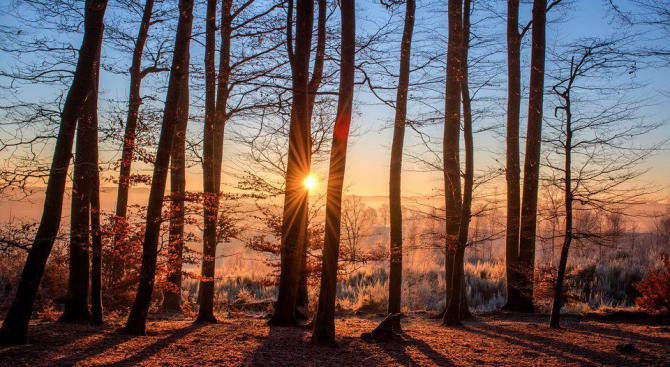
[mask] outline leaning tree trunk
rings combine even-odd
[[[288,45],[289,58],[292,69],[292,85],[293,95],[289,141],[282,227],[280,276],[277,302],[270,323],[276,325],[297,325],[295,312],[300,285],[301,269],[303,247],[306,246],[306,228],[308,217],[308,192],[302,184],[310,171],[311,141],[308,103],[308,82],[310,51],[313,17],[313,2],[309,0],[298,0],[296,8],[296,38],[295,53],[293,53],[292,41],[289,36]],[[291,27],[292,1],[289,1],[289,31]]]
[[[312,337],[312,342],[323,344],[332,344],[335,340],[335,325],[334,320],[341,221],[341,206],[343,185],[346,163],[347,144],[351,120],[354,85],[355,39],[355,0],[341,0],[340,4],[341,14],[341,45],[340,82],[338,102],[338,110],[335,123],[331,150],[326,205],[326,217],[323,252],[322,257],[322,271],[319,298]]]
[[[402,268],[403,258],[403,249],[401,191],[402,158],[405,130],[410,69],[411,47],[414,24],[415,0],[406,0],[406,7],[405,20],[401,46],[399,78],[396,99],[396,105],[390,168],[389,191],[390,237],[390,263],[388,315],[401,312]],[[396,328],[400,327],[399,318],[395,318],[398,322]]]
[[[189,93],[187,79],[183,79],[182,91],[179,110],[180,114],[175,130],[175,135],[172,147],[170,166],[170,182],[171,186],[170,205],[169,236],[168,252],[167,283],[163,301],[163,309],[168,312],[181,312],[181,297],[182,269],[184,242],[185,204],[185,188],[186,182],[185,151],[186,129],[189,115]]]
[[[520,72],[521,65],[520,56],[520,47],[521,37],[519,31],[519,0],[507,0],[507,53],[508,75],[507,119],[506,138],[506,171],[507,193],[506,248],[506,257],[507,299],[504,309],[512,311],[520,311],[519,268],[518,269],[519,246],[520,196],[520,175],[519,132],[521,91]]]
[[[320,86],[322,79],[325,52],[326,34],[327,6],[326,0],[318,0],[317,44],[315,58],[313,66],[312,77],[308,85],[308,106],[309,120],[311,124],[316,95]],[[301,256],[300,285],[296,307],[296,316],[302,319],[307,320],[309,316],[308,313],[309,298],[308,291],[308,280],[307,259],[308,247],[310,242],[308,234],[309,223],[305,222],[303,230],[305,233],[305,244],[303,248]],[[311,165],[311,156],[310,158],[310,167]],[[310,153],[312,153],[310,145]]]
[[[545,37],[546,17],[546,0],[534,0],[533,8],[532,35],[531,70],[529,94],[529,106],[523,184],[523,198],[521,212],[519,255],[520,287],[519,311],[526,312],[533,312],[534,265],[535,259],[535,244],[538,198],[540,161],[540,155],[543,101],[545,54],[546,41]]]
[[[444,183],[446,219],[446,258],[447,296],[446,302],[447,308],[444,314],[443,321],[445,325],[459,324],[460,293],[462,288],[460,273],[462,273],[462,255],[458,245],[458,237],[462,204],[461,195],[459,145],[461,84],[463,78],[460,59],[462,58],[462,0],[449,0],[448,7],[448,21],[449,25],[448,40],[445,109],[445,122],[443,144]]]
[[[169,160],[174,138],[176,126],[182,113],[180,101],[184,92],[184,87],[187,83],[190,54],[189,49],[192,28],[194,0],[179,0],[179,20],[177,28],[173,60],[168,87],[163,120],[154,167],[153,175],[147,211],[146,225],[138,290],[125,327],[125,332],[142,336],[145,332],[146,319],[151,301],[155,278],[159,234],[162,218],[161,214],[167,177]]]
[[[562,96],[565,102],[564,108],[566,116],[566,122],[565,126],[566,138],[564,146],[565,161],[564,170],[564,177],[565,181],[564,185],[565,217],[564,240],[561,251],[554,296],[550,318],[550,327],[556,329],[560,327],[560,311],[562,306],[563,292],[563,285],[570,247],[573,236],[573,196],[571,184],[572,138],[573,137],[571,103],[569,88]]]
[[[135,139],[140,105],[142,101],[140,92],[143,77],[141,68],[143,53],[147,38],[153,12],[154,0],[146,0],[140,25],[134,48],[130,70],[130,85],[127,117],[122,146],[122,152],[120,164],[115,215],[115,232],[112,246],[116,248],[126,235],[127,223],[127,211],[131,168],[135,147]],[[111,265],[111,283],[116,284],[122,275],[122,265],[118,259],[113,259]]]
[[[0,344],[9,344],[26,343],[28,324],[32,312],[35,296],[60,225],[64,192],[77,121],[90,94],[95,77],[95,70],[99,68],[96,56],[101,44],[104,26],[103,20],[107,4],[107,0],[87,0],[85,5],[84,34],[74,77],[63,107],[60,125],[45,195],[44,208],[35,239],[27,257],[15,297],[5,318],[0,334]]]

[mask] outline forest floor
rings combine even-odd
[[[292,366],[431,366],[593,366],[605,365],[628,366],[670,366],[670,327],[665,324],[637,320],[615,321],[590,318],[565,317],[562,330],[550,330],[543,316],[497,313],[477,316],[476,320],[465,322],[462,328],[441,327],[438,321],[415,316],[403,319],[403,333],[393,341],[381,343],[369,343],[362,340],[359,334],[372,330],[380,319],[345,315],[337,320],[338,347],[321,347],[310,344],[310,330],[299,328],[269,327],[264,319],[250,317],[228,318],[215,325],[195,325],[187,319],[151,320],[148,325],[148,335],[143,337],[128,337],[116,332],[118,324],[111,324],[101,328],[39,321],[31,326],[30,345],[0,348],[0,366],[82,365],[211,366],[215,365]]]

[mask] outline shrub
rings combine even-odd
[[[640,292],[641,296],[637,298],[636,302],[641,307],[652,312],[670,314],[670,257],[664,256],[662,263],[662,268],[650,271],[644,278],[644,279],[636,284],[636,288]]]

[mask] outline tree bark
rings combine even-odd
[[[91,262],[91,323],[94,325],[103,325],[102,288],[102,234],[100,216],[100,175],[98,159],[98,135],[96,130],[95,135],[91,138],[95,140],[94,157],[95,172],[93,178],[93,184],[91,196],[91,210],[90,214],[92,251]],[[96,121],[95,125],[97,128],[98,124]]]
[[[308,106],[309,120],[311,124],[316,95],[317,95],[322,79],[325,52],[326,34],[327,6],[326,0],[318,0],[317,42],[315,58],[313,66],[312,77],[308,85],[309,94],[308,99]],[[308,233],[308,229],[309,223],[305,222],[305,244],[301,256],[301,273],[300,285],[296,309],[296,315],[302,319],[307,320],[309,316],[308,311],[309,300],[308,289],[307,255],[309,242]],[[310,140],[310,154],[311,152],[311,138]],[[311,165],[311,156],[310,158],[310,167]]]
[[[143,15],[133,51],[132,62],[130,69],[130,86],[127,117],[122,148],[122,155],[119,174],[116,209],[115,215],[120,218],[125,219],[127,212],[129,182],[134,150],[136,129],[140,107],[142,102],[140,92],[142,79],[141,68],[143,53],[147,38],[153,11],[154,0],[147,0],[144,7]]]
[[[288,41],[289,58],[292,70],[292,85],[293,95],[286,178],[286,183],[282,224],[281,261],[278,296],[273,315],[269,322],[274,325],[297,325],[295,313],[300,284],[302,256],[303,249],[306,244],[306,230],[308,215],[308,192],[302,184],[310,171],[311,144],[308,83],[310,51],[313,17],[313,2],[309,0],[297,0],[296,13],[296,41],[294,53],[291,37]],[[292,1],[289,2],[289,14],[292,14]],[[288,26],[290,31],[292,25],[290,20]]]
[[[507,47],[508,81],[506,155],[507,209],[506,230],[506,266],[507,288],[507,301],[504,309],[512,311],[520,311],[519,270],[518,266],[519,248],[520,198],[520,170],[519,137],[521,90],[520,72],[521,64],[520,58],[521,36],[519,32],[519,0],[507,0]]]
[[[459,150],[460,110],[461,85],[463,78],[461,60],[463,55],[462,28],[462,0],[448,0],[448,39],[445,109],[445,123],[443,145],[444,184],[446,219],[446,273],[448,290],[446,300],[447,309],[444,314],[443,323],[446,325],[459,324],[459,312],[453,312],[449,309],[460,309],[461,279],[459,275],[462,271],[463,258],[458,245],[458,237],[462,204],[461,199],[460,164]]]
[[[340,82],[338,102],[338,110],[335,124],[330,158],[326,208],[326,217],[320,291],[312,338],[312,342],[323,344],[333,344],[335,340],[335,328],[334,319],[341,220],[341,206],[343,185],[346,163],[347,144],[349,135],[354,88],[355,36],[355,0],[341,0],[340,4],[341,14],[341,43]]]
[[[145,334],[146,319],[151,301],[152,292],[154,287],[160,225],[162,220],[161,214],[167,177],[168,166],[176,128],[181,114],[181,106],[180,101],[184,92],[183,86],[187,84],[189,61],[190,57],[189,48],[192,29],[193,14],[192,13],[194,0],[180,0],[179,5],[180,16],[177,28],[173,60],[168,87],[163,120],[156,157],[147,211],[147,215],[139,285],[135,300],[125,327],[125,332],[136,335],[141,335]]]
[[[172,147],[170,166],[170,181],[171,187],[168,256],[167,279],[168,286],[164,293],[163,309],[168,312],[181,312],[181,292],[184,239],[185,207],[185,188],[186,182],[185,151],[186,130],[189,114],[189,93],[187,79],[184,79],[183,91],[180,100],[179,116],[175,130],[175,135]]]
[[[403,34],[401,44],[400,67],[399,78],[396,99],[396,105],[390,167],[389,192],[390,238],[390,262],[388,315],[401,312],[402,273],[403,251],[401,188],[402,157],[405,131],[410,70],[411,47],[415,15],[415,0],[406,0],[406,10]],[[400,328],[399,318],[395,318],[398,322],[397,328]]]
[[[535,243],[538,197],[543,100],[545,53],[546,41],[545,37],[546,17],[546,0],[534,0],[533,7],[531,67],[528,121],[523,182],[523,197],[521,211],[519,254],[520,286],[519,312],[534,312],[533,301],[535,248]]]
[[[571,184],[572,170],[571,172],[572,152],[572,139],[573,135],[572,124],[572,117],[570,93],[568,89],[562,96],[565,102],[564,106],[566,117],[566,122],[565,126],[566,138],[564,146],[565,161],[564,170],[564,175],[565,183],[564,187],[565,215],[564,241],[561,250],[560,258],[550,319],[550,327],[556,329],[560,327],[560,311],[562,306],[563,286],[569,251],[573,235],[573,196]],[[571,73],[573,69],[571,66]]]
[[[85,5],[84,34],[73,81],[67,95],[61,115],[61,122],[54,150],[53,158],[46,190],[43,213],[33,244],[26,260],[16,294],[0,330],[0,344],[21,344],[27,341],[28,324],[32,311],[35,297],[50,253],[60,225],[63,197],[77,121],[81,114],[86,101],[91,93],[91,86],[94,82],[95,70],[99,68],[96,55],[101,44],[104,27],[103,19],[107,4],[107,0],[87,0]]]
[[[127,223],[127,211],[131,168],[135,147],[135,140],[139,111],[142,102],[141,95],[141,83],[143,78],[141,68],[143,53],[147,38],[153,12],[154,0],[146,0],[140,25],[134,48],[130,70],[130,84],[127,117],[122,146],[122,153],[119,174],[115,215],[115,234],[112,248],[116,248],[126,235]],[[110,283],[115,284],[122,275],[122,264],[117,260],[112,262],[111,267],[112,278]]]

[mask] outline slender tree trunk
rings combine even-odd
[[[92,91],[85,103],[84,109],[78,121],[73,178],[72,203],[71,208],[70,253],[68,290],[68,295],[60,321],[68,323],[88,323],[91,319],[88,305],[89,285],[89,250],[91,246],[92,233],[90,232],[93,192],[98,175],[97,154],[97,129],[98,89],[99,71],[95,69],[94,82],[91,86]],[[100,61],[100,49],[98,49],[96,57],[98,65]]]
[[[462,29],[462,0],[448,0],[448,21],[449,25],[448,40],[445,109],[445,122],[443,144],[443,153],[446,220],[446,256],[447,296],[446,302],[447,308],[444,314],[443,322],[446,326],[459,323],[460,293],[462,288],[461,279],[458,274],[462,272],[463,259],[458,244],[458,237],[462,204],[461,199],[460,165],[459,148],[461,85],[463,78],[461,60],[463,54]],[[452,300],[457,303],[452,306]],[[455,314],[450,308],[455,309]]]
[[[310,51],[313,17],[313,2],[309,0],[297,0],[296,13],[296,36],[295,53],[292,49],[292,39],[288,39],[289,51],[289,58],[292,68],[293,99],[292,104],[285,192],[282,225],[281,255],[281,264],[278,297],[270,324],[279,325],[297,325],[295,312],[300,285],[302,254],[307,234],[305,229],[308,218],[308,192],[302,184],[310,171],[311,144],[308,83]],[[289,14],[292,14],[292,1],[289,0],[290,8]],[[293,26],[289,20],[289,29]]]
[[[520,197],[520,176],[519,131],[521,92],[520,71],[521,66],[520,55],[520,47],[521,37],[519,31],[519,0],[507,0],[507,37],[508,91],[507,108],[506,153],[507,210],[506,235],[506,266],[507,288],[507,301],[504,309],[512,311],[520,311],[519,271],[518,267],[519,247]]]
[[[565,124],[566,139],[564,147],[565,160],[564,173],[565,185],[564,189],[565,211],[565,229],[564,240],[561,251],[557,277],[555,286],[555,290],[550,319],[550,327],[556,329],[560,327],[560,311],[562,306],[563,286],[569,251],[573,235],[573,197],[571,185],[571,172],[572,138],[572,119],[569,89],[563,96],[565,101],[566,125]]]
[[[94,325],[103,325],[102,288],[102,235],[100,217],[100,185],[98,155],[98,136],[97,129],[94,138],[95,144],[94,155],[95,172],[93,179],[93,186],[91,196],[91,239],[92,245],[91,268],[91,323]],[[96,122],[95,126],[99,126]]]
[[[122,153],[119,174],[115,218],[115,234],[112,247],[116,248],[126,235],[127,226],[126,222],[131,168],[135,147],[135,138],[140,106],[142,102],[140,91],[143,76],[141,68],[143,53],[147,38],[153,12],[154,0],[146,0],[138,34],[135,43],[130,71],[130,85],[127,117],[122,147]],[[112,276],[111,283],[116,284],[122,275],[122,265],[118,260],[111,263]]]
[[[35,239],[27,257],[15,297],[5,318],[0,334],[0,344],[21,344],[27,341],[28,324],[32,311],[35,297],[50,253],[60,225],[63,197],[77,121],[91,92],[95,71],[99,66],[96,55],[101,44],[104,26],[103,19],[107,4],[107,0],[87,0],[85,5],[84,34],[73,81],[63,106],[60,125],[45,195],[44,208]]]
[[[471,99],[469,89],[469,67],[468,63],[469,51],[470,29],[471,0],[464,0],[463,9],[463,50],[462,67],[463,79],[461,85],[462,102],[463,112],[463,128],[465,160],[465,165],[463,197],[459,233],[459,248],[464,252],[468,242],[469,226],[471,219],[471,209],[473,197],[474,179],[474,146],[473,139]],[[461,300],[460,305],[460,313],[459,318],[462,320],[472,317],[468,305],[464,272],[461,270],[461,282],[462,286],[460,296]],[[465,266],[462,262],[460,265]]]
[[[340,82],[337,113],[331,150],[326,207],[326,218],[320,291],[312,338],[313,342],[321,344],[331,344],[335,342],[335,326],[334,319],[341,222],[341,206],[343,185],[346,163],[347,143],[349,135],[354,88],[355,36],[355,0],[341,0],[340,4],[341,14],[341,43]]]
[[[546,45],[545,33],[546,21],[546,0],[534,0],[533,9],[532,38],[531,67],[528,120],[523,183],[523,198],[521,212],[519,255],[520,282],[521,288],[518,311],[527,312],[534,312],[533,300],[536,226],[539,182],[542,117],[544,80],[545,49]]]
[[[189,114],[189,90],[187,79],[184,79],[183,91],[180,99],[179,118],[175,130],[175,135],[172,148],[170,166],[170,181],[171,187],[170,210],[168,255],[167,281],[168,285],[164,293],[163,309],[168,312],[181,312],[181,293],[182,271],[184,240],[186,169],[185,164],[185,150],[186,130]]]
[[[309,120],[311,124],[316,95],[320,86],[322,78],[325,52],[326,34],[327,6],[326,0],[318,0],[317,42],[315,58],[313,66],[312,77],[308,85],[309,94],[308,97],[308,104]],[[303,248],[301,262],[301,276],[296,311],[296,316],[307,321],[308,318],[308,307],[309,303],[308,286],[307,255],[309,243],[308,231],[309,223],[305,221],[305,244]],[[310,167],[311,165],[311,153],[310,155]],[[311,143],[310,145],[310,154],[311,152]]]
[[[193,14],[192,14],[194,0],[179,0],[179,19],[176,36],[173,60],[168,87],[163,120],[156,157],[147,211],[146,225],[139,285],[135,300],[125,327],[125,332],[136,335],[141,335],[145,333],[146,318],[148,313],[155,279],[159,234],[162,219],[161,215],[171,150],[173,144],[176,126],[182,113],[180,101],[184,92],[183,86],[187,84],[189,61],[190,57],[189,48],[192,29]]]
[[[405,0],[406,10],[404,27],[401,45],[400,66],[399,79],[396,98],[396,105],[390,168],[389,193],[390,237],[390,265],[388,314],[401,313],[402,274],[403,252],[401,185],[402,159],[405,130],[410,70],[411,47],[414,24],[415,0]],[[394,327],[399,328],[400,322]]]
[[[230,51],[232,31],[232,0],[223,0],[221,14],[221,45],[218,78],[215,73],[213,61],[214,55],[214,49],[209,50],[207,66],[208,70],[209,93],[210,120],[206,128],[210,132],[210,136],[206,138],[207,142],[204,154],[207,158],[203,170],[205,197],[204,207],[205,225],[203,239],[203,259],[199,314],[196,321],[203,322],[217,322],[214,313],[214,289],[216,246],[218,242],[217,233],[217,226],[220,196],[221,171],[225,125],[227,118],[226,106],[229,92],[230,66]],[[215,4],[213,9],[207,8],[214,13],[207,20],[212,22],[212,28],[216,25]],[[214,31],[206,36],[211,37],[212,47],[214,47]],[[216,97],[213,93],[216,88]]]

